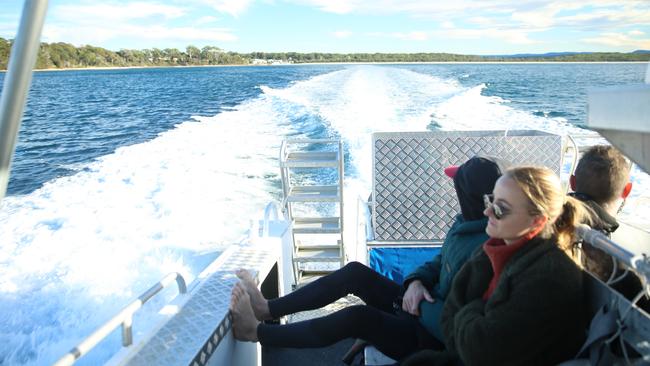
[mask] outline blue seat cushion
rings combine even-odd
[[[418,267],[428,261],[431,261],[440,251],[440,247],[404,247],[400,248],[394,247],[383,247],[379,248],[371,248],[369,252],[369,267],[386,277],[391,279],[400,284],[402,284],[406,276],[414,271]]]

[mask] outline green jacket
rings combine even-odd
[[[440,316],[444,302],[450,290],[454,278],[462,266],[476,249],[488,239],[485,229],[487,224],[487,217],[479,220],[466,221],[459,214],[447,234],[440,253],[432,260],[417,268],[416,271],[407,276],[404,282],[405,288],[414,280],[419,279],[436,300],[433,304],[423,300],[420,304],[420,322],[430,333],[443,342],[443,337],[440,325]]]
[[[566,254],[558,248],[554,239],[534,238],[510,258],[491,297],[485,302],[482,297],[493,275],[492,264],[483,250],[479,251],[458,273],[444,307],[441,321],[448,353],[459,357],[466,366],[479,365],[551,365],[574,357],[584,339],[585,322],[582,315],[584,311],[583,300],[582,272]]]

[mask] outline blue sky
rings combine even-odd
[[[603,51],[628,52],[640,49],[650,50],[650,0],[567,0],[553,1],[531,0],[258,0],[209,0],[129,1],[51,0],[42,39],[46,42],[67,42],[78,46],[88,44],[111,49],[177,48],[183,50],[190,44],[200,47],[211,45],[235,52],[265,51],[270,52],[294,51],[299,52],[443,52],[467,54],[493,54],[540,53],[562,51]],[[16,0],[0,0],[0,38],[14,38],[23,2]]]

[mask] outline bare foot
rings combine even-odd
[[[253,311],[257,320],[267,320],[272,319],[268,305],[268,301],[263,296],[261,292],[256,285],[252,275],[246,270],[240,269],[236,271],[236,275],[240,280],[249,296]]]
[[[249,296],[244,287],[241,283],[238,283],[233,287],[230,308],[233,318],[233,333],[236,340],[244,341],[257,342],[257,326],[260,322],[256,319],[252,309]]]

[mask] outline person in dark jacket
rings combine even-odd
[[[444,351],[423,351],[406,359],[402,365],[505,365],[553,365],[574,357],[584,339],[583,298],[582,273],[572,256],[574,243],[574,229],[578,223],[586,221],[588,212],[580,202],[573,198],[565,196],[558,177],[547,168],[522,167],[509,170],[497,181],[493,195],[487,196],[485,214],[489,219],[486,231],[490,238],[465,265],[458,273],[443,308],[441,322],[446,347]]]
[[[420,349],[441,348],[443,344],[428,331],[429,327],[416,316],[395,307],[404,293],[402,285],[387,278],[358,262],[352,262],[340,269],[280,298],[268,300],[264,298],[248,272],[240,270],[236,273],[241,280],[233,289],[231,304],[234,337],[239,340],[258,342],[266,346],[304,348],[323,347],[350,337],[362,339],[377,347],[383,353],[395,359],[399,359]],[[447,175],[453,176],[462,213],[457,219],[444,245],[453,247],[453,250],[445,250],[439,263],[445,264],[445,271],[433,269],[431,275],[424,275],[420,278],[433,286],[434,281],[439,285],[434,292],[441,303],[455,272],[460,267],[462,259],[465,255],[463,245],[476,246],[485,240],[483,234],[487,220],[476,219],[483,209],[482,195],[490,192],[501,173],[499,166],[492,160],[475,156],[459,167],[448,168]],[[277,318],[296,312],[320,308],[351,293],[364,300],[365,305],[351,306],[324,317],[284,325],[266,324],[260,321]]]
[[[588,149],[582,156],[579,161],[574,174],[570,179],[570,184],[573,191],[570,195],[580,200],[588,206],[597,216],[592,225],[594,229],[598,230],[609,236],[619,227],[616,216],[624,204],[632,189],[630,178],[631,165],[623,155],[613,146],[605,145],[596,145]],[[607,283],[616,280],[610,286],[630,300],[636,297],[642,289],[642,282],[633,272],[625,272],[612,256],[584,242],[582,246],[583,254],[582,263],[585,269],[602,281]],[[650,311],[650,299],[644,295],[637,304],[646,311]],[[615,264],[618,269],[614,271]]]
[[[570,178],[570,186],[573,191],[570,195],[580,200],[593,210],[597,217],[592,227],[604,233],[608,236],[620,226],[615,217],[633,188],[630,179],[630,164],[624,156],[612,146],[602,145],[595,145],[584,152],[579,161],[574,174]],[[584,267],[605,282],[612,275],[613,261],[609,255],[585,243],[583,249],[586,256],[583,260]]]
[[[445,174],[454,179],[454,185],[461,208],[461,214],[457,216],[446,237],[440,253],[431,261],[426,263],[407,276],[404,282],[405,292],[402,305],[403,309],[412,315],[419,315],[420,322],[426,329],[440,341],[444,341],[440,327],[440,316],[444,302],[449,292],[453,279],[461,267],[475,250],[489,238],[485,231],[488,218],[483,213],[483,195],[492,192],[496,181],[507,167],[505,163],[494,158],[480,157],[474,157],[459,167],[450,167],[445,170]]]

